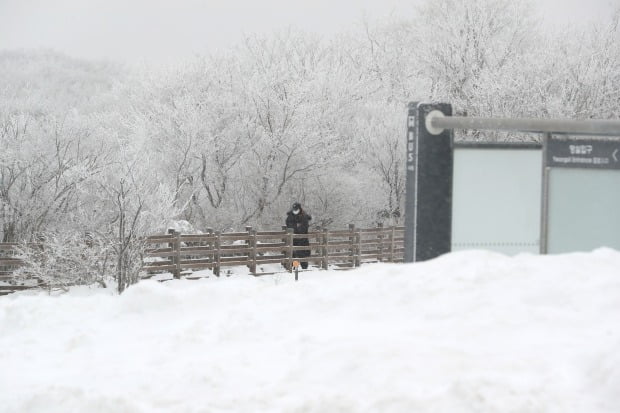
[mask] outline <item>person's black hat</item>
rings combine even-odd
[[[301,208],[301,204],[298,202],[294,202],[292,206],[292,210],[300,210]]]

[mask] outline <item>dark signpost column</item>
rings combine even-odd
[[[452,116],[452,105],[441,103],[421,103],[413,102],[409,104],[407,123],[407,168],[405,232],[405,262],[413,262],[431,259],[451,251],[452,196],[453,162],[452,131],[433,128],[428,119],[434,116]]]

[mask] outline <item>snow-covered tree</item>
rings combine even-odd
[[[99,172],[105,157],[105,152],[101,152],[101,146],[93,141],[93,133],[88,124],[73,116],[59,117],[55,115],[44,115],[36,116],[27,113],[9,114],[0,117],[0,144],[5,150],[0,153],[0,195],[2,240],[7,241],[14,241],[26,238],[36,233],[64,225],[66,216],[76,211],[79,205],[77,193],[80,184]]]
[[[88,190],[90,196],[89,205],[93,212],[89,223],[83,223],[83,226],[96,235],[112,251],[115,264],[115,278],[117,282],[119,293],[123,292],[128,286],[139,281],[146,236],[163,232],[168,221],[179,213],[174,204],[176,193],[157,178],[160,174],[158,163],[153,163],[142,146],[133,144],[122,136],[117,136],[115,160],[95,179],[91,181]]]
[[[454,105],[457,111],[476,116],[502,116],[504,110],[513,110],[498,103],[506,98],[504,91],[514,72],[526,67],[531,58],[540,28],[533,3],[526,0],[441,0],[426,2],[418,8],[418,14],[410,21],[408,41],[416,51],[416,63],[430,82],[430,89],[423,98],[448,101]]]
[[[16,248],[16,256],[23,260],[23,265],[14,272],[13,277],[18,280],[36,280],[41,286],[49,291],[60,289],[66,291],[71,286],[97,283],[105,288],[113,276],[113,255],[109,245],[105,243],[94,234],[73,231],[51,232],[38,235],[37,243],[21,242]]]

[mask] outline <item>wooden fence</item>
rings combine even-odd
[[[219,276],[223,267],[247,266],[251,274],[258,275],[269,273],[259,269],[266,264],[279,264],[291,272],[294,250],[311,250],[311,256],[298,261],[305,261],[319,268],[326,269],[331,266],[340,269],[353,268],[367,262],[402,262],[404,250],[404,227],[384,227],[380,225],[375,228],[365,229],[356,229],[353,225],[349,225],[349,229],[336,231],[317,231],[306,234],[293,234],[292,230],[283,229],[278,231],[257,231],[247,226],[245,232],[224,233],[209,231],[205,234],[189,234],[171,233],[146,237],[143,264],[143,268],[149,277],[157,273],[168,272],[176,278],[194,271],[207,269]],[[16,281],[11,274],[22,265],[22,261],[14,256],[16,243],[0,243],[0,296],[20,290],[42,286],[35,280]],[[308,238],[310,246],[294,246],[292,241],[297,238]]]
[[[37,285],[33,285],[33,280],[17,282],[13,277],[13,272],[22,265],[22,261],[14,256],[15,248],[18,244],[16,243],[0,243],[0,295],[5,295],[16,291],[34,288],[39,285],[39,280],[34,280]]]
[[[212,270],[215,275],[220,275],[222,267],[247,266],[251,274],[258,275],[268,273],[257,270],[263,264],[280,264],[290,271],[294,260],[305,261],[325,270],[331,265],[340,268],[354,268],[366,262],[402,262],[404,250],[404,227],[384,227],[380,225],[376,228],[357,229],[351,224],[348,230],[332,231],[317,231],[306,234],[293,234],[292,229],[283,229],[279,231],[257,231],[247,226],[245,232],[225,233],[209,231],[205,234],[182,234],[174,232],[148,237],[145,251],[144,268],[148,273],[167,272],[172,273],[175,278],[179,278],[182,273],[205,269]],[[311,250],[311,256],[303,259],[293,257],[293,252],[299,250]],[[293,239],[308,238],[310,246],[293,246]]]

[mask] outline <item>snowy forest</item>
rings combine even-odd
[[[139,236],[164,232],[174,222],[188,222],[188,230],[238,230],[247,225],[263,229],[280,227],[293,200],[301,202],[313,216],[313,228],[343,228],[350,223],[362,226],[401,224],[404,201],[405,113],[409,101],[442,101],[451,103],[457,114],[472,116],[618,119],[620,112],[620,7],[604,25],[550,28],[543,25],[532,2],[524,0],[429,1],[411,14],[378,21],[364,21],[330,39],[292,29],[265,36],[247,35],[246,40],[225,52],[201,56],[169,67],[128,67],[116,62],[80,60],[51,51],[0,51],[0,240],[5,243],[44,240],[57,255],[83,262],[84,254],[109,254],[115,264],[125,260],[129,275],[135,270]],[[525,140],[537,138],[521,135],[489,135],[457,133],[456,139],[483,140]],[[88,253],[84,237],[102,246]],[[100,274],[100,269],[92,268],[82,272]]]

